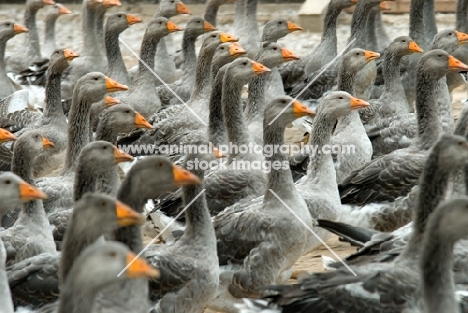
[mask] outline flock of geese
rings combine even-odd
[[[389,7],[379,0],[331,0],[326,11],[321,42],[308,54],[300,57],[276,41],[303,28],[282,18],[273,19],[259,32],[257,21],[257,0],[207,0],[204,17],[191,17],[183,31],[181,52],[173,57],[171,34],[183,30],[168,19],[191,10],[179,0],[161,0],[153,17],[147,20],[122,12],[105,14],[109,8],[121,6],[120,0],[83,0],[81,17],[83,42],[79,54],[68,47],[56,48],[55,31],[61,16],[73,12],[51,0],[26,0],[23,24],[8,20],[0,23],[0,312],[49,312],[72,313],[103,312],[153,312],[202,313],[206,308],[220,312],[263,313],[287,312],[398,312],[453,313],[468,312],[468,107],[466,103],[455,125],[452,113],[452,90],[464,85],[468,64],[468,0],[457,0],[456,26],[438,31],[434,11],[434,0],[411,0],[408,35],[388,39],[380,14]],[[116,147],[157,147],[173,145],[284,145],[284,132],[292,124],[307,131],[306,142],[313,147],[353,145],[354,153],[312,153],[310,148],[289,156],[280,149],[268,154],[232,151],[225,155],[218,149],[146,155],[142,149],[123,152]],[[295,284],[288,284],[296,260],[323,244],[333,233],[360,249],[343,260],[327,262],[328,272],[303,274]],[[121,53],[119,35],[136,23],[146,23],[136,68],[127,68]],[[342,10],[355,5],[346,52],[337,54],[337,20]],[[217,29],[217,14],[220,6],[236,2],[234,23],[229,33]],[[142,224],[150,222],[158,227],[159,244],[144,245]],[[235,161],[287,164],[270,170],[236,168]],[[46,7],[54,7],[45,18],[45,35],[41,41],[36,24],[36,13]],[[196,161],[212,162],[225,156],[227,167],[205,169],[188,166]],[[44,103],[31,103],[31,85],[44,90]],[[8,39],[23,36],[25,42],[6,54]]]

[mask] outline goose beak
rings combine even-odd
[[[118,0],[102,0],[102,6],[105,8],[109,8],[114,6],[118,6],[118,7],[122,6],[121,2]]]
[[[67,8],[63,5],[62,4],[58,4],[58,9],[59,7],[58,13],[61,15],[68,14],[72,14],[72,11]]]
[[[121,84],[114,80],[106,76],[105,80],[106,82],[106,84],[107,92],[111,92],[122,91],[128,90],[128,87],[125,85]]]
[[[360,109],[369,106],[369,103],[361,99],[356,98],[351,96],[350,99],[350,105],[352,110]]]
[[[299,60],[300,58],[300,57],[296,55],[291,51],[283,47],[281,50],[282,52],[282,56],[284,61],[286,62],[294,60]]]
[[[258,62],[252,61],[252,68],[256,76],[269,72],[271,72],[271,70],[262,64]]]
[[[295,31],[299,31],[303,30],[303,28],[296,24],[292,22],[288,21],[287,20],[288,32],[290,33]]]
[[[110,96],[107,96],[104,98],[105,106],[108,108],[115,105],[120,103],[120,100]]]
[[[239,57],[246,54],[246,51],[236,42],[234,42],[229,45],[229,52],[232,57]]]
[[[63,52],[64,56],[67,61],[71,61],[75,58],[79,57],[80,55],[76,53],[70,49],[66,48],[68,49],[64,49]]]
[[[468,66],[460,61],[454,57],[450,55],[449,56],[448,64],[449,66],[449,70],[452,71],[466,71],[468,70]]]
[[[208,32],[217,30],[217,28],[208,22],[206,21],[204,21],[204,28],[205,32]]]
[[[214,147],[213,149],[213,153],[215,157],[216,159],[217,157],[217,159],[226,157],[226,155],[225,155],[218,149]]]
[[[391,9],[389,5],[385,2],[381,2],[379,6],[380,11],[387,11]]]
[[[8,142],[10,141],[14,141],[18,138],[10,132],[2,128],[0,128],[0,143]]]
[[[27,29],[29,28],[27,28],[23,26],[18,24],[14,24],[13,28],[15,36],[16,35],[22,33],[30,31]]]
[[[42,3],[45,5],[55,5],[55,2],[52,0],[42,0]]]
[[[292,103],[294,115],[299,118],[299,117],[306,116],[315,116],[315,112],[302,103],[296,100]]]
[[[224,32],[220,34],[220,39],[222,43],[229,42],[237,42],[239,39],[237,37],[227,33],[225,33]]]
[[[46,138],[44,137],[42,137],[42,142],[44,150],[46,148],[53,148],[54,146],[54,144]]]
[[[160,271],[152,267],[142,258],[137,257],[133,252],[127,253],[126,262],[128,267],[126,271],[126,278],[154,278],[156,279],[160,277]]]
[[[134,125],[135,128],[142,128],[153,129],[153,127],[140,113],[136,112],[135,114]]]
[[[424,52],[419,46],[416,42],[412,41],[410,41],[409,44],[408,48],[409,52],[413,52],[413,53],[417,52],[420,53]]]
[[[117,200],[115,210],[116,208],[117,223],[119,226],[124,227],[138,225],[142,225],[144,221],[144,220],[143,216],[125,204],[120,201]]]
[[[176,165],[173,165],[173,169],[172,169],[174,180],[174,184],[177,186],[192,185],[199,184],[201,179],[189,171],[185,169],[183,169]]]
[[[184,30],[171,21],[168,21],[167,24],[167,28],[169,32],[170,33],[178,31],[180,31]]]
[[[19,185],[19,189],[20,199],[23,201],[29,201],[42,199],[46,199],[48,197],[43,192],[31,185],[23,181]]]
[[[364,53],[365,57],[367,61],[368,62],[369,62],[380,57],[380,54],[372,51],[365,50]]]
[[[468,34],[457,31],[455,31],[460,45],[467,44],[468,42]]]
[[[176,10],[177,14],[190,14],[190,11],[188,7],[181,1],[177,3],[177,7]]]
[[[350,0],[350,1],[352,5],[356,5],[358,1],[359,0]]]
[[[142,22],[142,20],[136,16],[135,15],[127,14],[126,19],[129,25],[131,25]]]
[[[115,162],[116,164],[124,162],[129,162],[133,161],[133,157],[126,153],[122,152],[115,146],[114,147],[114,156]]]

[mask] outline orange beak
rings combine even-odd
[[[258,62],[252,61],[252,68],[256,76],[269,72],[271,72],[271,70],[262,64]]]
[[[414,53],[415,52],[422,53],[423,51],[416,42],[412,41],[408,43],[410,44],[409,45],[408,49],[409,51]]]
[[[190,10],[188,8],[184,3],[180,1],[180,2],[177,3],[177,6],[176,10],[177,14],[190,14]]]
[[[30,31],[27,29],[29,28],[27,28],[23,26],[18,24],[14,24],[13,28],[15,36],[17,34],[23,33],[26,32]]]
[[[142,22],[142,20],[136,16],[135,15],[127,14],[126,17],[128,24],[131,25]]]
[[[290,32],[291,34],[291,32],[303,30],[303,28],[294,23],[293,23],[289,21],[287,23],[288,28],[288,32]]]
[[[464,71],[468,70],[468,66],[460,61],[454,57],[450,55],[449,56],[449,70],[452,71]]]
[[[356,98],[351,96],[350,101],[350,105],[352,110],[360,109],[369,106],[369,103],[361,99]]]
[[[178,31],[180,31],[184,30],[171,21],[168,21],[167,24],[167,28],[170,33]]]
[[[116,164],[124,162],[129,162],[133,161],[133,157],[126,153],[122,152],[115,146],[114,147],[114,154],[115,162]]]
[[[60,15],[67,14],[72,14],[72,11],[71,11],[67,8],[64,6],[60,4],[58,4],[58,8],[59,8],[58,12]]]
[[[283,47],[281,50],[282,50],[282,56],[284,61],[286,62],[294,60],[299,60],[300,58],[300,57],[296,55],[291,51]]]
[[[389,5],[385,2],[381,2],[379,6],[380,11],[387,11],[391,9]]]
[[[43,192],[31,185],[23,181],[19,185],[19,189],[20,199],[23,201],[29,201],[41,199],[46,199],[47,197]]]
[[[126,276],[128,278],[160,278],[160,271],[152,267],[142,258],[138,257],[133,253],[129,251],[126,258],[128,269],[127,267]]]
[[[234,57],[238,57],[246,54],[246,51],[236,42],[234,42],[229,45],[229,51],[230,55]]]
[[[225,155],[218,149],[214,147],[213,150],[214,156],[217,158],[223,158],[227,156]]]
[[[220,34],[220,38],[221,42],[237,42],[239,39],[231,34],[225,33],[224,32]]]
[[[43,148],[53,148],[54,146],[54,144],[46,138],[44,137],[42,137],[42,140]]]
[[[364,52],[366,60],[369,62],[380,57],[380,54],[372,51],[365,50]]]
[[[299,118],[299,117],[306,116],[315,116],[315,112],[313,111],[305,105],[300,102],[296,100],[292,103],[294,115]]]
[[[199,184],[201,179],[189,171],[181,168],[177,165],[173,165],[173,171],[172,169],[174,180],[174,184],[177,186],[192,185]]]
[[[457,31],[456,30],[456,34],[460,45],[467,44],[468,42],[468,34]]]
[[[217,28],[213,26],[213,25],[206,21],[204,21],[204,30],[207,32],[213,31],[217,30]]]
[[[125,85],[121,84],[114,80],[106,76],[106,84],[107,92],[111,92],[122,91],[128,90],[128,87]]]
[[[153,129],[153,127],[140,113],[136,112],[135,111],[134,127],[137,128],[142,128]]]
[[[121,2],[118,0],[102,0],[102,6],[105,8],[109,8],[114,6],[118,6],[118,7],[122,6]]]
[[[359,0],[350,0],[350,1],[352,5],[356,5],[358,1]]]
[[[14,141],[18,138],[15,136],[10,132],[2,128],[0,128],[0,143],[2,143],[12,141]]]
[[[55,5],[55,2],[52,0],[42,0],[42,3],[45,5]]]
[[[76,53],[70,49],[69,50],[68,48],[63,50],[64,58],[65,56],[66,60],[71,61],[75,58],[79,57],[79,54]]]
[[[144,221],[144,217],[140,214],[125,204],[120,201],[116,200],[116,208],[117,224],[122,227],[132,226],[137,225],[142,225]]]
[[[120,103],[120,100],[112,97],[110,96],[105,96],[104,100],[105,104],[105,105],[107,108]]]

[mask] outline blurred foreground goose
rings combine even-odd
[[[446,258],[448,252],[437,254],[439,245],[447,241],[439,239],[431,242],[427,251],[423,250],[423,237],[427,236],[425,242],[434,239],[434,235],[438,233],[434,228],[427,229],[429,217],[437,206],[444,196],[443,192],[432,193],[440,181],[448,181],[449,172],[466,164],[468,155],[468,144],[463,137],[451,135],[443,135],[434,147],[428,157],[423,175],[421,179],[421,191],[418,200],[411,238],[403,253],[392,263],[372,263],[351,267],[356,276],[345,268],[330,272],[309,274],[303,277],[298,285],[270,287],[280,293],[275,296],[273,301],[281,307],[283,312],[306,312],[320,310],[327,312],[354,312],[371,307],[377,312],[404,312],[418,309],[421,283],[428,284],[423,278],[419,269],[421,262],[428,264],[427,253],[431,254],[433,262],[445,264],[451,260]],[[451,228],[453,222],[446,224],[453,231],[458,228]],[[437,219],[440,223],[443,219],[439,213]],[[431,274],[437,276],[440,271],[432,271]],[[440,269],[448,269],[447,265],[440,267],[434,267]],[[446,207],[442,211],[449,212],[450,208]],[[444,249],[450,249],[449,245],[443,245]],[[451,278],[447,283],[453,285]],[[442,255],[445,261],[439,260]],[[438,285],[442,282],[435,279]],[[446,293],[445,289],[440,291]]]

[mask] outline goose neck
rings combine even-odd
[[[150,34],[145,34],[141,47],[140,57],[141,59],[138,66],[138,72],[134,79],[133,84],[137,85],[141,83],[145,83],[149,81],[153,81],[152,70],[154,68],[156,51],[158,43],[160,42],[160,38],[154,36]]]
[[[271,73],[267,73],[262,75],[252,78],[249,83],[249,91],[247,103],[247,107],[245,109],[245,114],[248,121],[254,120],[260,116],[262,116],[265,109],[265,92],[266,84],[269,80]]]
[[[128,74],[121,52],[118,39],[120,33],[111,29],[106,29],[105,35],[105,42],[104,40],[105,46],[106,54],[108,62],[109,73],[117,71],[125,74],[126,78],[126,82],[122,81],[123,84],[128,84],[129,79]]]
[[[29,55],[35,57],[40,57],[40,45],[39,36],[36,25],[36,18],[37,10],[33,9],[29,6],[27,6],[25,11],[24,20],[25,24],[28,29],[28,36],[25,37],[28,38]]]
[[[192,93],[191,98],[193,99],[203,97],[207,94],[211,84],[211,75],[207,75],[210,71],[211,62],[214,55],[216,47],[205,47],[200,53],[196,66],[195,75],[195,87]]]
[[[46,57],[49,57],[50,55],[56,47],[56,43],[55,28],[56,22],[59,16],[58,14],[50,14],[46,16],[45,23],[45,47],[47,47],[47,53]]]
[[[456,26],[457,30],[466,33],[468,30],[468,21],[467,17],[468,9],[468,1],[464,0],[459,0],[457,1],[456,10]]]
[[[91,8],[84,4],[83,9],[83,14],[82,29],[84,38],[83,39],[83,43],[84,45],[83,50],[92,55],[98,54],[100,51],[98,48],[98,41],[96,36],[95,23],[96,13],[94,8]]]
[[[417,94],[415,103],[416,105],[418,129],[418,135],[423,149],[430,149],[437,140],[440,132],[439,127],[438,111],[436,103],[435,88],[438,80],[435,78],[422,71],[418,71],[417,76],[417,81],[416,90]]]
[[[221,6],[215,2],[217,1],[208,1],[205,10],[204,19],[211,24],[211,25],[216,26],[217,15],[219,10],[219,6]]]
[[[196,64],[197,59],[196,55],[195,44],[197,38],[194,34],[187,31],[184,34],[182,44],[182,49],[184,56],[184,68],[185,68],[187,72],[193,72],[195,63]]]
[[[90,282],[86,274],[86,269],[83,268],[77,263],[75,268],[72,269],[63,289],[62,288],[58,309],[58,313],[69,313],[88,312],[92,312],[93,303],[96,295],[99,291],[99,288]]]
[[[357,47],[364,48],[366,41],[366,32],[367,28],[366,27],[367,17],[372,8],[381,2],[378,0],[370,0],[366,1],[359,1],[356,5],[355,10],[352,16],[351,29],[351,34],[350,38],[356,38],[355,43],[350,47],[352,48]]]
[[[219,147],[219,145],[227,142],[227,138],[222,111],[222,87],[224,75],[226,67],[222,67],[219,71],[214,80],[211,92],[209,106],[209,115],[208,134],[209,140],[214,146]]]
[[[49,69],[47,75],[45,90],[45,107],[43,117],[43,124],[49,124],[53,122],[56,124],[66,125],[66,119],[61,101],[61,86],[62,74],[64,69],[57,69],[52,65]]]
[[[385,55],[383,63],[383,69],[382,69],[385,82],[384,88],[384,92],[392,94],[399,93],[403,90],[404,91],[400,78],[399,66],[401,59],[401,57],[395,54],[392,50],[388,49]]]
[[[367,31],[367,35],[365,48],[372,51],[378,51],[377,37],[376,32],[376,15],[380,15],[380,11],[379,7],[373,7],[368,15],[366,25]]]
[[[338,90],[343,91],[345,91],[351,94],[355,93],[354,92],[354,85],[356,74],[358,74],[353,71],[349,70],[342,63],[339,70],[337,82],[337,86]]]
[[[423,19],[424,17],[424,26],[426,34],[426,42],[428,43],[432,42],[432,41],[434,37],[438,32],[437,27],[435,16],[435,7],[434,0],[426,0],[424,4]]]
[[[428,46],[425,36],[424,23],[424,4],[425,0],[411,0],[409,17],[410,19],[409,32],[409,36],[424,50],[426,50]]]
[[[325,45],[330,47],[329,54],[333,51],[336,56],[337,44],[337,35],[336,31],[337,27],[337,21],[338,17],[341,12],[341,8],[333,4],[331,1],[327,9],[324,20],[324,26],[322,34],[320,46]]]

